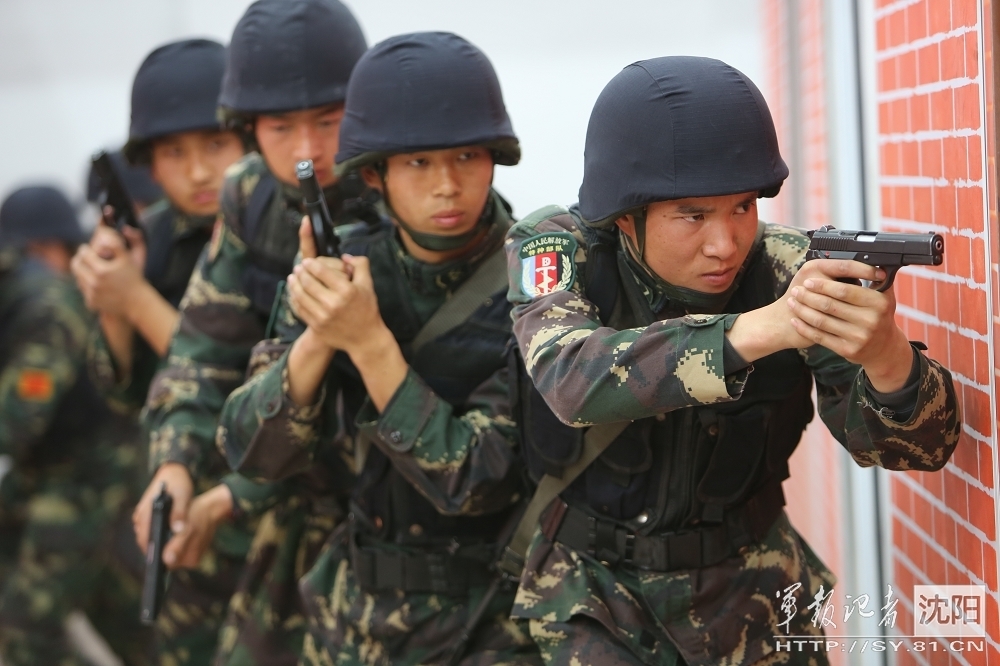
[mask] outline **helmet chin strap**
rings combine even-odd
[[[383,200],[387,211],[400,227],[408,234],[415,244],[426,250],[439,252],[456,250],[464,247],[481,234],[490,224],[493,218],[493,200],[489,196],[475,225],[469,231],[456,235],[445,235],[420,232],[414,229],[408,224],[393,210],[389,197],[386,181],[386,171],[385,162],[376,165],[376,170],[381,179]]]

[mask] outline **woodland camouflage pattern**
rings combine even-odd
[[[75,664],[80,663],[65,639],[63,623],[73,609],[87,613],[100,633],[129,664],[148,664],[150,635],[138,622],[141,561],[127,516],[136,498],[134,427],[103,408],[100,399],[85,377],[86,340],[93,322],[72,282],[53,275],[34,260],[20,260],[16,254],[0,250],[0,455],[12,456],[15,467],[2,481],[0,514],[16,513],[19,542],[10,544],[18,559],[6,563],[0,594],[0,652],[8,666],[27,664]]]
[[[807,607],[822,584],[829,592],[835,579],[782,516],[763,540],[742,554],[713,567],[658,573],[622,566],[611,569],[536,532],[512,615],[528,621],[532,635],[549,663],[609,664],[634,663],[744,666],[761,663],[826,664],[825,654],[774,653],[774,635],[816,633]],[[531,378],[561,421],[576,426],[613,421],[641,419],[688,407],[738,400],[747,376],[747,369],[726,377],[723,370],[723,335],[737,315],[674,314],[648,326],[624,330],[603,328],[595,306],[586,299],[580,280],[586,269],[585,240],[575,221],[565,210],[550,206],[526,218],[508,233],[507,249],[515,334]],[[905,423],[895,421],[868,396],[864,372],[828,351],[815,346],[800,353],[816,380],[821,418],[860,465],[900,469],[936,470],[946,463],[960,436],[960,415],[950,374],[938,363],[919,354],[920,380],[915,410]],[[575,240],[573,279],[567,289],[531,298],[522,285],[521,244],[552,233],[571,235]],[[762,257],[778,277],[774,298],[779,298],[804,260],[808,239],[801,231],[769,224],[764,230]],[[779,592],[797,583],[797,614],[785,631]],[[607,643],[612,635],[621,645]]]
[[[150,468],[154,470],[167,461],[185,465],[194,477],[197,492],[204,492],[222,481],[232,491],[238,520],[221,526],[215,538],[216,563],[225,563],[224,569],[241,569],[249,552],[252,562],[241,578],[224,576],[230,583],[211,586],[212,561],[203,561],[199,571],[206,576],[203,588],[216,590],[211,613],[207,615],[190,604],[179,606],[176,619],[202,613],[203,635],[215,637],[221,628],[230,600],[235,591],[216,663],[252,657],[257,665],[289,663],[288,647],[300,642],[304,629],[292,586],[294,567],[310,561],[295,558],[312,550],[316,531],[326,520],[305,517],[312,508],[301,502],[276,509],[298,491],[297,486],[259,485],[232,473],[214,443],[217,420],[227,396],[244,382],[253,346],[264,337],[267,318],[256,311],[244,290],[243,276],[251,261],[241,236],[242,214],[267,167],[259,154],[252,152],[228,169],[220,200],[221,221],[192,276],[181,305],[181,321],[170,348],[166,366],[155,376],[146,405],[146,421],[150,429]],[[260,234],[271,247],[294,254],[298,246],[298,226],[303,217],[280,186],[260,222]],[[268,531],[250,547],[263,512],[276,511],[267,519]],[[180,663],[209,663],[210,653],[184,659]],[[277,533],[291,540],[279,546],[272,541]]]
[[[342,412],[344,402],[360,402],[357,385],[347,382],[339,366],[331,370],[315,405],[299,408],[288,395],[287,354],[231,395],[221,419],[219,442],[232,465],[255,479],[276,479],[310,467],[361,469],[374,446],[441,515],[482,515],[508,509],[522,497],[516,427],[511,419],[505,368],[494,373],[469,395],[464,404],[456,408],[435,394],[412,368],[381,416],[366,398],[355,420]],[[435,594],[365,592],[360,588],[350,563],[346,523],[337,532],[301,585],[309,612],[310,632],[304,644],[303,662],[317,666],[439,663],[468,618],[469,611],[482,597],[486,586],[471,587],[467,598]],[[413,336],[487,254],[498,251],[508,222],[503,220],[470,256],[439,267],[415,261],[391,234],[392,261],[381,263],[373,259],[373,273],[383,318],[400,309],[414,314]],[[538,664],[538,655],[525,632],[507,617],[514,592],[509,588],[495,596],[461,664]],[[286,297],[277,317],[278,340],[264,344],[291,344],[305,329],[292,313]],[[399,340],[406,351],[408,340]]]

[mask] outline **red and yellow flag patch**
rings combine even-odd
[[[50,371],[35,368],[22,370],[18,378],[17,385],[17,393],[20,398],[27,401],[40,402],[45,402],[51,399],[54,389],[52,376]]]

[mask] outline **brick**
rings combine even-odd
[[[959,468],[974,478],[979,478],[979,459],[977,442],[963,432],[952,456],[951,461]],[[959,387],[961,392],[965,397],[970,392],[981,392],[974,388],[968,387]],[[965,403],[969,403],[968,398]]]
[[[909,119],[910,131],[915,132],[929,130],[931,127],[930,104],[930,99],[928,95],[915,95],[909,99]]]
[[[960,524],[956,526],[958,552],[961,553],[961,562],[966,565],[973,574],[981,577],[983,564],[982,557],[982,543],[980,539],[964,526]]]
[[[965,38],[964,34],[946,39],[939,44],[939,56],[940,74],[941,80],[947,80],[961,78],[966,75]]]
[[[981,126],[980,117],[980,107],[979,86],[974,83],[954,89],[955,129],[977,129]]]
[[[879,128],[882,133],[887,133],[891,131],[892,120],[891,113],[892,105],[888,102],[884,102],[879,105]]]
[[[995,506],[991,497],[977,487],[968,486],[969,504],[969,522],[985,534],[987,539],[991,541],[995,538]]]
[[[993,372],[993,367],[988,344],[980,340],[974,341],[976,360],[976,370],[975,379],[978,384],[986,385],[990,383]]]
[[[912,187],[911,191],[912,219],[919,222],[932,223],[933,212],[931,188],[927,187]]]
[[[988,330],[988,323],[986,319],[988,297],[985,290],[966,288],[961,290],[960,296],[961,310],[959,322],[961,326],[977,332],[985,336]]]
[[[997,590],[997,554],[992,544],[983,544],[981,552],[982,558],[982,573],[981,578],[991,590]]]
[[[977,186],[956,188],[957,218],[962,229],[970,229],[974,233],[981,233],[984,229],[984,216],[983,189]]]
[[[987,253],[985,241],[981,238],[973,238],[971,241],[971,257],[972,279],[979,284],[986,284],[986,273]]]
[[[930,98],[932,129],[941,130],[954,130],[954,124],[953,97],[951,90],[942,90],[931,93]]]
[[[979,480],[984,486],[992,488],[994,484],[993,452],[990,446],[983,442],[977,442],[978,447],[979,469]],[[987,423],[983,432],[985,435],[990,436],[993,430],[990,423]]]
[[[933,178],[937,178],[943,176],[943,157],[942,140],[933,139],[920,142],[921,162],[921,169],[922,175]],[[929,98],[926,96],[920,96],[923,105],[929,114]],[[911,102],[915,106],[918,102],[918,98],[915,97]]]
[[[956,524],[954,518],[942,511],[934,509],[934,535],[935,541],[949,552],[955,552],[956,542]]]
[[[932,188],[932,194],[934,206],[934,223],[945,227],[954,228],[956,224],[956,214],[957,204],[955,188],[951,186],[941,186]]]
[[[940,584],[945,580],[946,574],[945,563],[944,559],[935,549],[928,547],[926,550],[926,557],[925,572],[932,584]]]
[[[892,123],[886,131],[895,132],[910,132],[909,121],[908,99],[899,99],[891,102],[892,109],[891,113]]]
[[[983,177],[982,164],[982,141],[980,137],[976,136],[967,137],[968,175],[969,180],[976,182],[981,181]]]
[[[877,51],[883,51],[888,48],[888,17],[881,17],[876,22],[876,47]]]
[[[977,432],[988,435],[992,430],[990,423],[991,415],[989,396],[985,393],[973,387],[961,387],[959,394],[962,401],[963,421],[970,427]],[[969,454],[975,457],[970,460],[971,468],[962,465],[961,467],[975,477],[979,479],[978,468],[978,447],[969,450]]]
[[[900,87],[897,75],[897,58],[888,58],[880,63],[878,67],[878,89],[885,91],[894,90]]]
[[[949,466],[939,473],[943,476],[945,485],[945,500],[948,506],[960,517],[964,520],[968,520],[968,507],[967,482],[957,475]]]
[[[901,45],[907,42],[905,15],[903,12],[896,12],[888,16],[888,43],[890,47]]]
[[[896,186],[892,188],[893,204],[894,213],[896,217],[907,220],[912,219],[911,213],[910,188],[903,186]]]
[[[943,322],[948,322],[957,323],[960,316],[960,288],[958,284],[939,281],[932,282],[936,300],[936,316]]]
[[[916,176],[920,174],[920,151],[918,142],[914,141],[907,141],[899,144],[901,156],[900,169],[900,173],[904,175]]]
[[[936,498],[942,502],[944,501],[945,491],[943,478],[940,473],[919,472],[921,479],[921,484]]]
[[[892,193],[892,188],[884,185],[881,189],[881,215],[886,218],[891,218],[895,217],[893,208]]]
[[[973,378],[976,372],[974,365],[975,362],[973,341],[966,337],[954,332],[948,332],[950,357],[948,367],[952,371],[968,378]]]
[[[932,43],[921,48],[917,51],[918,75],[918,82],[923,85],[937,82],[941,80],[940,61],[940,56],[938,44]]]
[[[952,28],[971,27],[978,25],[978,4],[979,0],[952,0],[951,5],[952,14],[951,18]]]
[[[932,281],[926,278],[915,278],[915,287],[916,301],[912,304],[919,310],[936,317],[936,308],[934,287]],[[933,341],[944,343],[936,349],[938,353],[947,353],[947,339],[945,336],[945,329],[939,326],[933,325],[929,325],[928,330],[928,345]]]
[[[935,35],[941,33],[947,32],[951,30],[951,8],[948,0],[933,0],[928,3],[928,31],[929,35]]]
[[[965,47],[965,70],[969,78],[978,78],[979,66],[979,52],[978,37],[976,33],[968,33],[964,35]]]
[[[967,142],[965,137],[945,137],[942,141],[943,163],[943,176],[949,180],[967,179],[968,174],[968,163]]]
[[[925,2],[919,2],[908,6],[904,9],[907,28],[908,41],[912,42],[926,37],[928,33],[927,20],[927,12]]]
[[[885,175],[900,175],[899,145],[895,143],[887,143],[880,146],[881,173]]]
[[[967,278],[971,277],[970,255],[971,253],[971,238],[959,235],[953,234],[948,236],[946,240],[945,263],[945,270],[948,274],[960,277]],[[961,319],[955,319],[954,322],[958,323]]]

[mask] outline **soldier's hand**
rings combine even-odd
[[[892,288],[882,292],[836,280],[845,277],[877,281],[885,280],[884,271],[854,261],[815,260],[806,263],[788,291],[788,307],[795,314],[791,322],[800,336],[831,350],[848,360],[863,366],[874,388],[881,392],[892,392],[902,388],[909,376],[912,363],[912,350],[903,331],[895,323],[895,296]]]
[[[350,353],[356,347],[371,341],[374,335],[386,328],[381,317],[367,258],[345,255],[341,260],[325,257],[305,260],[295,268],[288,281],[290,305],[302,321],[329,347]]]
[[[145,260],[145,246],[138,230],[126,230],[135,240],[131,248],[126,248],[124,240],[117,232],[106,227],[98,227],[90,243],[81,246],[71,261],[71,269],[88,308],[108,314],[123,316],[128,312],[132,299],[138,292],[136,288],[144,282],[141,265]]]
[[[229,488],[223,483],[194,498],[191,503],[184,529],[174,535],[164,548],[163,559],[168,569],[195,568],[211,544],[219,525],[231,518],[233,511],[233,499]]]
[[[162,484],[166,484],[167,493],[172,496],[173,504],[170,519],[171,532],[182,533],[185,528],[194,488],[190,474],[185,466],[178,463],[167,462],[160,466],[133,512],[132,519],[138,546],[145,555],[148,545],[153,503],[160,490]]]

